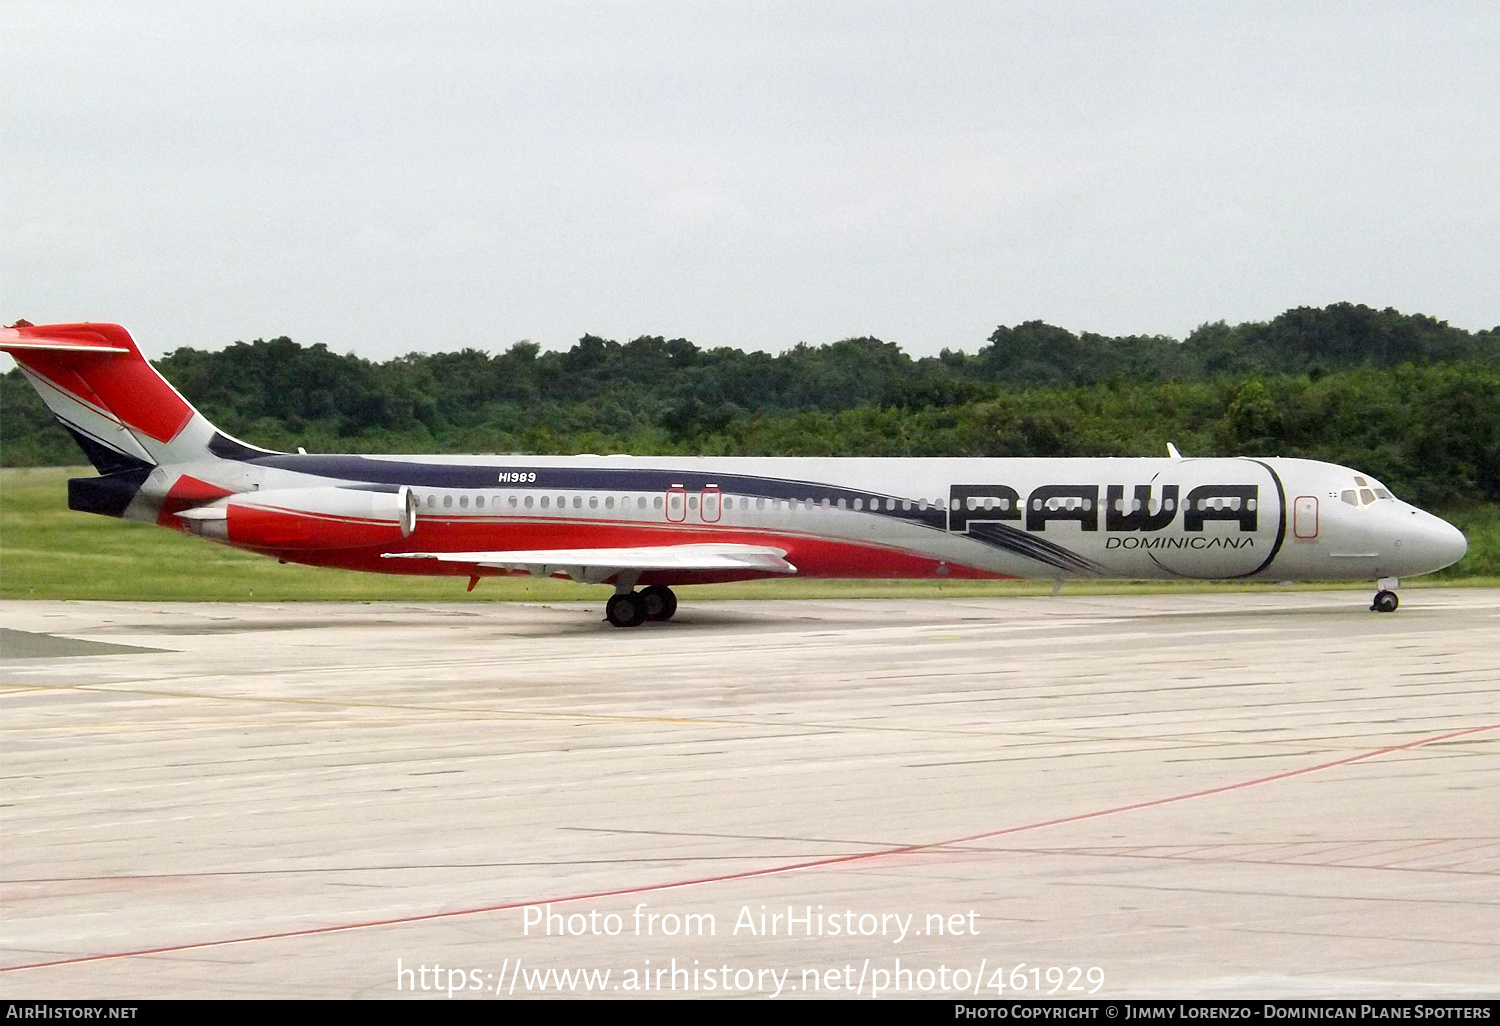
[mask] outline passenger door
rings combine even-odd
[[[673,484],[667,491],[665,512],[667,521],[675,523],[682,523],[686,517],[686,490],[681,484]]]
[[[1315,540],[1319,535],[1319,510],[1317,497],[1305,495],[1296,498],[1294,502],[1294,513],[1293,517],[1294,537],[1300,540]]]
[[[706,523],[717,523],[721,515],[721,494],[717,485],[706,485],[702,492],[700,509],[701,519]]]

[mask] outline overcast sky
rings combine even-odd
[[[1038,318],[1076,330],[1183,335],[1203,321],[1265,319],[1293,306],[1346,300],[1431,314],[1472,330],[1500,322],[1500,3],[1094,3],[484,2],[0,3],[0,300],[0,320],[103,320],[124,323],[149,353],[279,335],[380,359],[414,350],[503,349],[521,338],[565,348],[586,332],[624,340],[645,333],[769,351],[866,334],[897,342],[916,355],[980,347],[996,325]]]

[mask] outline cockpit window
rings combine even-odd
[[[1360,507],[1369,505],[1381,500],[1394,500],[1392,493],[1374,481],[1362,476],[1356,476],[1352,479],[1360,486],[1356,489],[1345,489],[1338,493],[1338,497],[1345,503],[1354,506]]]

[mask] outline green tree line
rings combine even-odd
[[[859,337],[770,355],[648,335],[623,343],[587,334],[568,351],[546,352],[526,341],[495,354],[477,350],[406,356],[379,363],[282,338],[235,343],[219,351],[179,348],[155,364],[207,417],[242,439],[270,447],[316,451],[753,454],[1023,456],[1155,455],[1171,440],[1188,454],[1305,456],[1360,467],[1415,501],[1440,505],[1500,498],[1500,328],[1471,333],[1425,315],[1339,304],[1290,310],[1268,322],[1205,324],[1184,338],[1079,334],[1038,321],[999,327],[976,353],[949,350],[916,360],[894,343]],[[14,370],[0,379],[0,466],[77,463],[78,451]]]

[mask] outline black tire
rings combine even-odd
[[[615,627],[626,628],[639,626],[646,618],[646,604],[638,593],[616,594],[610,598],[606,605],[606,619]]]
[[[645,604],[646,616],[650,619],[658,621],[670,620],[677,610],[677,598],[670,588],[663,586],[649,586],[639,593]]]
[[[1383,590],[1376,594],[1371,609],[1376,612],[1389,613],[1396,611],[1399,605],[1399,598],[1395,592]]]

